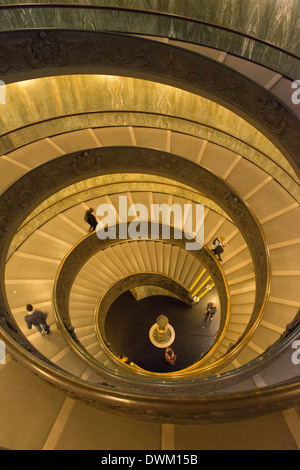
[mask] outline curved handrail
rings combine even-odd
[[[64,205],[63,210],[69,209],[80,202],[83,202],[91,198],[89,194],[90,191],[102,189],[104,194],[110,196],[124,194],[124,181],[103,184],[96,187],[91,185],[90,180],[87,180],[88,189],[84,189],[80,191],[76,191],[76,203],[71,202],[75,194],[68,194],[65,198],[55,201],[45,208],[43,208],[43,214],[50,209],[52,214],[40,223],[38,222],[41,214],[39,213],[35,215],[29,220],[25,220],[17,232],[18,240],[14,239],[10,247],[7,260],[9,260],[13,254],[33,232],[63,211],[60,205]],[[184,200],[187,200],[193,204],[203,204],[211,210],[215,212],[225,219],[232,223],[230,218],[217,206],[209,200],[191,188],[186,187],[174,184],[160,182],[155,185],[167,189],[168,194],[172,194]],[[162,193],[153,187],[153,183],[142,179],[132,180],[126,183],[126,193],[129,189],[132,194],[136,192],[140,193],[141,190],[130,188],[139,182],[143,183],[144,187],[143,191],[150,190],[154,194],[160,194]],[[24,236],[18,237],[24,229]],[[71,203],[66,205],[67,200]],[[99,192],[96,193],[98,198]]]
[[[83,347],[79,345],[70,320],[69,311],[69,297],[72,285],[81,267],[97,252],[111,246],[122,243],[128,243],[128,239],[122,240],[100,240],[94,233],[88,235],[82,240],[75,245],[65,257],[60,266],[55,280],[53,292],[53,297],[56,319],[70,342],[81,356],[88,359],[88,355]],[[194,250],[189,252],[205,267],[212,278],[217,288],[220,301],[221,320],[218,334],[215,343],[210,352],[212,354],[224,337],[229,321],[229,294],[226,280],[222,271],[219,265],[209,250],[204,245],[201,250]],[[184,241],[178,236],[170,239],[167,243],[182,247],[184,247]],[[143,231],[149,233],[150,223],[146,221]],[[102,322],[100,326],[100,331],[103,331],[103,324],[104,318],[101,314]],[[128,223],[117,225],[121,230],[124,225],[128,228]],[[163,224],[156,223],[162,230]],[[110,289],[111,285],[107,292],[112,292]],[[177,379],[180,373],[176,373]],[[148,239],[144,237],[140,240]],[[203,359],[198,363],[203,362]],[[179,281],[175,279],[176,283]]]
[[[70,374],[42,361],[37,369],[28,352],[21,347],[15,348],[10,339],[7,344],[9,350],[13,347],[13,358],[23,364],[36,375],[51,383],[74,399],[83,400],[87,404],[102,410],[128,417],[156,422],[184,424],[206,424],[210,422],[219,423],[251,418],[280,411],[300,405],[300,378],[283,382],[279,385],[254,390],[235,393],[201,395],[200,391],[192,396],[178,397],[174,390],[170,391],[167,383],[157,385],[157,389],[151,390],[148,384],[145,396],[133,389],[118,391],[113,384],[108,384],[104,382],[100,384],[94,384],[75,378]]]
[[[292,196],[295,200],[299,202],[299,179],[294,173],[289,171],[281,162],[259,149],[240,137],[235,136],[227,130],[223,131],[217,126],[211,126],[202,122],[201,116],[197,116],[197,120],[181,117],[174,114],[157,113],[148,111],[126,110],[119,110],[117,115],[123,114],[122,125],[117,127],[141,127],[145,129],[162,129],[166,131],[170,131],[176,135],[183,135],[189,137],[195,137],[200,140],[202,138],[210,143],[217,145],[250,162],[268,174]],[[114,126],[114,111],[100,111],[80,112],[73,114],[65,114],[59,117],[55,117],[29,124],[1,134],[0,139],[2,154],[8,157],[17,150],[24,149],[28,145],[36,143],[46,138],[56,138],[69,133],[71,127],[73,132],[91,129],[107,128],[109,126],[106,121],[109,115],[112,119],[113,125],[110,120],[110,126]],[[47,127],[53,125],[56,131],[39,133],[38,129],[39,125]],[[196,127],[199,132],[185,129],[186,125]],[[138,120],[143,115],[143,124]],[[22,140],[21,136],[26,134],[26,139]],[[59,120],[59,127],[54,124]],[[93,122],[92,128],[90,124],[91,118]],[[146,123],[149,117],[151,123]],[[18,143],[13,144],[17,139]],[[126,117],[130,115],[130,119]]]
[[[272,141],[289,161],[298,175],[300,163],[298,137],[300,124],[296,116],[273,95],[265,89],[239,73],[220,63],[196,53],[171,45],[147,39],[111,33],[57,30],[51,29],[47,36],[42,30],[28,30],[0,33],[1,54],[2,66],[0,76],[6,83],[56,74],[77,73],[103,73],[113,75],[123,75],[144,78],[177,86],[209,98],[231,109],[251,123]],[[43,53],[37,57],[31,45],[36,42],[43,49],[45,42],[52,44],[55,52],[51,58],[51,63],[45,62]],[[15,47],[16,33],[18,37],[19,48]]]
[[[180,400],[180,408],[178,397],[168,396],[164,400],[158,395],[143,397],[135,392],[129,393],[111,391],[103,384],[97,386],[75,379],[72,375],[60,370],[38,352],[24,337],[11,317],[5,296],[2,271],[1,284],[2,294],[0,300],[0,334],[4,337],[9,351],[15,359],[25,365],[36,374],[75,397],[84,400],[88,403],[128,415],[135,413],[137,417],[145,417],[149,419],[160,419],[164,422],[207,422],[208,418],[216,422],[233,419],[240,419],[244,416],[251,417],[277,410],[281,410],[299,403],[300,389],[299,379],[287,382],[275,387],[269,387],[263,390],[241,393],[232,393],[225,395],[204,397],[199,399],[192,398]],[[56,185],[64,185],[64,179],[60,175],[61,167],[57,161],[54,166],[48,168],[50,172],[39,169],[39,175],[45,177],[44,187],[35,178],[33,172],[27,181],[22,180],[21,185],[10,188],[0,200],[1,211],[0,228],[1,265],[3,270],[6,253],[11,237],[19,223],[23,220],[24,214],[29,213],[33,203],[39,201],[39,189],[43,195],[46,186],[56,180]],[[270,95],[256,87],[258,94],[252,104],[248,102],[248,115],[262,125],[268,133],[276,137],[277,143],[293,156],[295,162],[299,161],[299,147],[297,143],[297,130],[300,124],[291,118],[290,113],[285,114],[284,107]],[[89,154],[87,159],[79,158],[70,163],[68,177],[81,176],[93,168]],[[274,104],[282,117],[286,126],[279,126],[266,115],[268,98],[270,105]],[[236,107],[237,103],[233,98],[229,98],[231,89],[225,86],[224,90],[215,92]],[[28,76],[38,76],[44,72],[42,63],[39,70],[34,71],[27,63]],[[189,81],[190,85],[199,87],[200,76],[196,74],[197,64],[195,70],[187,69],[186,74],[194,72],[197,79]],[[9,71],[10,58],[6,48],[3,58],[3,69]],[[56,62],[53,69],[55,73],[62,73],[62,68]],[[239,103],[243,112],[247,113],[246,102]],[[233,212],[239,208],[238,197],[232,207]],[[158,389],[171,393],[165,384]],[[183,74],[176,79],[186,81],[187,75]],[[23,46],[26,42],[23,36],[19,41]],[[30,38],[33,32],[24,36]],[[184,68],[186,64],[184,60],[181,63]],[[168,64],[164,63],[164,67],[168,70]],[[37,189],[32,183],[37,181]],[[103,162],[100,156],[97,163]],[[170,57],[173,61],[174,57],[170,52]],[[20,73],[25,70],[20,67]]]
[[[49,9],[73,10],[84,9],[88,10],[91,15],[94,9],[96,15],[99,10],[106,12],[119,12],[123,17],[126,13],[130,18],[135,16],[139,18],[143,15],[148,25],[152,25],[152,21],[147,21],[148,17],[160,18],[169,21],[172,29],[171,35],[174,40],[179,40],[188,41],[193,44],[198,44],[219,49],[236,55],[246,56],[245,52],[244,41],[252,43],[251,51],[258,46],[260,52],[259,56],[251,56],[251,60],[272,70],[279,72],[283,75],[295,79],[290,72],[287,72],[287,58],[294,62],[296,67],[299,55],[276,44],[252,34],[238,30],[226,25],[198,18],[194,16],[178,14],[172,11],[158,11],[149,9],[118,6],[108,6],[92,4],[79,5],[75,3],[62,4],[58,2],[50,3],[22,3],[1,5],[0,9],[13,11],[22,8],[23,14],[27,11]],[[125,26],[133,24],[136,25],[134,29],[128,28],[127,33],[140,34],[147,34],[153,36],[163,36],[157,29],[157,22],[155,22],[156,28],[147,32],[132,18],[132,22],[128,18]],[[260,58],[269,56],[270,51],[276,51],[277,54],[284,59],[284,65],[278,66],[274,61],[267,64]],[[216,34],[205,34],[204,29],[215,30]],[[189,36],[179,33],[180,29],[184,32],[188,30]],[[174,22],[177,24],[176,35],[172,26]],[[47,30],[51,27],[44,24],[43,29]],[[192,31],[186,26],[189,24],[193,25]],[[225,49],[220,37],[224,41],[226,47]],[[261,53],[261,48],[265,49],[265,53]],[[95,22],[93,22],[93,31],[95,28]],[[211,38],[216,38],[214,44]],[[116,25],[112,30],[116,32]],[[18,28],[22,29],[23,23]],[[183,28],[178,27],[182,24]],[[135,28],[139,25],[140,29]]]
[[[130,373],[137,370],[147,373],[132,362],[128,363],[121,360],[113,351],[106,339],[105,332],[102,334],[101,329],[99,326],[99,315],[105,316],[113,301],[121,294],[130,289],[144,286],[159,287],[173,294],[185,304],[190,307],[194,304],[194,301],[189,290],[177,280],[166,275],[154,272],[141,272],[139,273],[129,274],[117,280],[102,294],[95,311],[95,326],[96,334],[103,349],[116,365],[124,367]],[[109,302],[103,310],[103,303],[108,293],[110,294]],[[155,376],[151,373],[151,377]]]
[[[195,368],[197,372],[198,368],[198,365],[193,365],[192,367],[191,365],[191,370],[195,370]],[[69,327],[67,328],[65,328],[66,335],[68,330],[71,334],[73,333],[71,328]],[[203,359],[203,361],[201,358],[201,362],[206,361],[207,361],[207,359],[206,354]],[[75,345],[74,346],[76,350],[77,348],[76,339],[75,341]],[[26,235],[28,236],[27,229],[26,231]],[[121,192],[121,188],[119,188],[120,193]],[[87,357],[89,357],[91,358],[88,354]],[[114,187],[114,183],[112,183],[113,185]],[[191,194],[195,194],[197,193],[193,193]],[[63,328],[64,328],[63,324],[62,327]],[[105,186],[106,188],[106,185]]]
[[[132,371],[134,367],[134,371],[138,371],[141,375],[162,380],[165,378],[170,378],[175,377],[178,381],[184,374],[185,369],[181,369],[180,372],[164,374],[165,373],[155,373],[142,368],[132,361],[128,365],[128,362],[122,362],[113,352],[106,340],[104,322],[108,312],[114,301],[124,292],[137,286],[152,285],[156,286],[156,283],[152,281],[152,276],[148,279],[149,274],[153,275],[156,273],[142,274],[130,274],[123,279],[119,279],[103,293],[96,308],[95,317],[96,333],[102,346],[113,359],[119,364],[120,364],[128,370]],[[190,302],[186,302],[184,296],[180,299],[191,307],[194,303],[194,299],[190,296]],[[158,284],[158,286],[165,288],[164,284]],[[177,289],[174,293],[178,294]],[[172,291],[171,289],[165,289]]]
[[[251,212],[230,187],[206,170],[179,157],[148,149],[118,147],[118,148],[103,148],[67,155],[47,163],[25,175],[7,190],[0,200],[1,215],[0,222],[0,246],[1,266],[5,266],[5,261],[10,242],[15,232],[29,213],[47,196],[56,190],[82,179],[101,174],[120,172],[150,173],[165,175],[200,190],[210,196],[228,212],[233,221],[242,227],[244,236],[251,246],[253,256],[256,261],[255,268],[258,277],[261,281],[260,299],[256,304],[261,310],[261,298],[265,299],[265,290],[268,277],[268,265],[264,241],[256,221]],[[132,387],[128,381],[122,381],[122,390],[115,396],[108,394],[107,389],[88,384],[85,395],[84,383],[58,369],[32,346],[20,331],[10,314],[6,299],[4,284],[4,273],[2,267],[1,286],[3,294],[0,298],[0,334],[6,337],[7,350],[18,360],[36,373],[63,390],[68,389],[77,397],[81,397],[100,406],[112,406],[117,403],[118,409],[123,410],[124,400],[140,413],[145,413],[139,403],[148,401],[139,394],[143,393],[143,384],[139,384],[139,393],[136,392],[136,383]],[[157,384],[153,384],[155,397],[160,393],[169,393],[164,384]],[[192,408],[193,399],[187,400],[189,408],[185,408],[184,401],[180,414],[185,410],[186,419],[191,420],[186,414]],[[119,384],[120,379],[112,378],[107,374],[101,373],[106,382]],[[128,390],[133,390],[129,400]],[[148,385],[144,391],[149,392]],[[193,388],[190,384],[184,386]]]

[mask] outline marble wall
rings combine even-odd
[[[43,8],[44,0],[33,1],[25,0],[21,5],[28,4],[28,7],[0,9],[0,24],[2,30],[47,28],[68,29],[82,29],[92,31],[109,31],[151,35],[180,40],[211,47],[232,53],[268,67],[295,79],[300,78],[300,69],[297,58],[300,44],[300,35],[296,34],[300,12],[300,4],[298,0],[155,0],[137,0],[130,2],[123,0],[73,0],[60,0],[60,6],[50,6],[48,1],[47,8]],[[18,4],[17,0],[1,0],[0,4]]]

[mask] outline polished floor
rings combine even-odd
[[[120,296],[113,304],[108,313],[105,326],[107,339],[114,354],[128,356],[128,362],[133,362],[143,369],[148,371],[160,373],[167,373],[181,370],[200,360],[202,354],[207,353],[213,345],[218,331],[220,320],[220,314],[219,309],[212,321],[205,316],[207,303],[218,299],[216,290],[214,289],[197,304],[191,307],[187,306],[178,299],[161,295],[151,296],[138,301],[129,291]],[[167,316],[170,324],[175,329],[175,339],[171,347],[177,356],[176,364],[172,366],[166,362],[164,357],[165,349],[154,346],[149,338],[149,330],[156,321],[157,317],[162,314]]]

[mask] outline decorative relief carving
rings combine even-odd
[[[215,90],[225,96],[228,100],[237,105],[241,103],[242,98],[242,94],[245,88],[244,83],[243,85],[242,80],[237,77],[227,76],[226,75],[222,78],[218,77],[216,81],[210,83],[210,88],[212,91]]]
[[[12,67],[10,63],[9,59],[5,51],[1,52],[2,48],[0,48],[0,73],[5,73],[9,71]]]
[[[230,209],[235,215],[236,219],[240,224],[244,218],[246,214],[245,210],[245,206],[243,202],[239,199],[239,197],[234,194],[233,193],[226,190],[224,193],[224,200],[226,201],[227,205]]]
[[[276,135],[281,136],[285,133],[288,125],[289,118],[289,114],[285,108],[278,102],[272,98],[267,98],[259,97],[258,116],[260,121],[271,133]]]
[[[25,44],[20,46],[19,53],[25,57],[28,64],[34,69],[54,67],[63,67],[68,64],[69,54],[68,46],[57,33],[52,32],[48,33],[41,31],[27,40]]]
[[[232,78],[227,70],[226,78],[221,64],[216,64],[203,57],[158,43],[154,46],[145,40],[122,37],[105,33],[66,32],[34,33],[25,31],[18,34],[18,46],[16,46],[16,33],[1,33],[0,38],[2,46],[0,50],[0,77],[8,76],[16,70],[23,71],[28,79],[32,70],[40,69],[43,77],[42,70],[57,67],[80,67],[118,66],[128,71],[141,72],[145,71],[162,76],[166,80],[181,80],[197,88],[209,91],[213,94],[247,112],[252,98],[253,83],[249,88],[248,81],[232,71]],[[155,170],[166,176],[173,175],[185,180],[186,184],[194,184],[210,195],[224,193],[224,189],[217,180],[208,180],[204,174],[194,171],[191,165],[176,158],[172,162],[168,157],[147,153],[140,149],[140,154],[132,157],[129,150],[122,149],[117,156],[115,150],[104,153],[94,151],[81,153],[65,159],[58,172],[57,161],[42,169],[44,176],[38,185],[38,194],[28,190],[29,178],[24,184],[28,187],[19,193],[9,191],[1,198],[0,239],[0,251],[3,251],[8,234],[14,229],[14,217],[26,209],[43,194],[60,182],[84,175],[89,176],[93,170],[110,168],[110,158],[113,163],[111,167],[120,169],[133,168],[144,170]],[[258,98],[252,106],[250,115],[279,141],[284,139],[286,147],[296,161],[299,161],[298,145],[294,143],[300,123],[273,98],[269,99],[266,92],[255,87]],[[250,214],[237,197],[228,191],[225,198],[221,194],[219,199],[233,215],[237,222],[243,220],[245,232],[254,230],[251,237],[254,242],[253,251],[263,256],[255,261],[257,273],[263,289],[266,281],[263,275],[266,265],[265,254],[259,233],[256,229]],[[1,325],[8,335],[17,335],[16,339],[26,349],[33,350],[27,340],[18,332],[3,303],[1,307]],[[191,420],[191,414],[180,414],[177,419]],[[232,409],[229,413],[221,412],[221,416],[232,416]],[[123,412],[126,407],[114,407]],[[269,408],[273,410],[277,407],[273,403]],[[145,411],[135,411],[143,416]],[[237,416],[241,416],[243,412],[237,411]],[[295,404],[299,404],[299,399],[294,399]],[[78,391],[74,391],[74,396],[78,396]],[[192,421],[198,418],[196,413]],[[292,127],[294,134],[289,134]],[[263,405],[262,409],[266,410],[267,406]],[[204,413],[205,420],[209,414]],[[240,99],[243,91],[243,101]],[[132,413],[132,406],[128,412]],[[176,416],[172,413],[173,420]]]
[[[140,68],[144,71],[149,71],[154,69],[150,56],[151,50],[153,49],[153,45],[144,43],[137,46],[137,44],[131,40],[127,41],[126,49],[124,48],[121,41],[116,41],[114,37],[110,37],[105,36],[99,40],[85,43],[85,52],[79,59],[79,63],[82,64],[90,63],[96,66],[120,66],[124,67],[127,66]]]
[[[68,72],[68,67],[84,70],[85,67],[97,67],[97,74],[109,67],[117,73],[123,69],[129,74],[149,73],[170,84],[177,82],[179,87],[191,86],[201,94],[203,90],[216,98],[235,106],[236,111],[250,116],[252,121],[256,121],[260,130],[265,129],[267,136],[272,135],[274,141],[285,146],[287,158],[293,158],[300,166],[300,151],[298,143],[298,137],[300,130],[300,123],[294,115],[266,91],[235,71],[221,64],[187,50],[142,38],[136,38],[101,32],[96,33],[80,31],[52,31],[51,32],[37,31],[8,32],[0,34],[0,76],[6,77],[17,71],[30,79],[31,70],[40,70],[40,76],[47,75],[52,68],[65,68],[64,74]]]
[[[92,151],[86,151],[77,155],[72,159],[71,164],[71,170],[74,175],[80,175],[94,168],[101,169],[101,156],[98,152]]]
[[[3,237],[8,231],[10,227],[10,222],[8,217],[2,216],[1,215],[0,222],[0,237],[2,233]]]

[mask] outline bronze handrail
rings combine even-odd
[[[268,286],[268,264],[265,243],[255,218],[251,212],[230,187],[206,170],[177,156],[143,148],[116,147],[94,149],[65,156],[49,162],[31,171],[10,187],[0,199],[0,246],[1,266],[5,266],[7,251],[15,232],[34,207],[57,190],[84,178],[114,172],[126,172],[160,174],[189,185],[209,196],[225,210],[236,224],[241,227],[245,239],[251,247],[256,273],[260,283],[257,295],[255,316],[261,309],[261,301],[265,299]],[[78,383],[75,377],[67,375],[39,353],[24,336],[11,316],[7,304],[4,283],[4,271],[2,267],[1,285],[2,293],[0,300],[0,331],[6,338],[7,349],[12,356],[50,382],[63,389],[68,388],[70,379],[72,384],[72,393],[89,401],[89,390],[85,397],[83,382]],[[106,390],[99,386],[96,402],[101,406],[115,403],[115,399]],[[128,390],[136,390],[137,383],[133,387],[129,381],[122,380],[121,390],[117,394],[120,400],[118,407],[128,400]],[[144,384],[138,383],[139,394],[133,393],[130,399],[132,407],[136,407],[137,414],[145,412],[138,409]],[[156,394],[168,392],[161,384],[156,384]],[[109,385],[120,387],[120,379],[110,378]],[[100,373],[106,383],[108,374]],[[192,401],[188,401],[191,410]],[[149,391],[148,386],[145,391]]]
[[[81,267],[96,253],[106,248],[117,244],[130,242],[130,239],[122,240],[99,240],[95,233],[86,236],[82,241],[76,244],[65,257],[60,266],[55,280],[53,292],[53,298],[56,318],[71,345],[75,346],[75,350],[84,358],[88,360],[89,354],[87,354],[84,347],[79,345],[70,320],[69,309],[69,297],[72,285]],[[226,280],[222,271],[211,252],[204,245],[202,250],[194,250],[190,252],[207,270],[216,284],[220,301],[221,318],[219,330],[214,346],[212,350],[216,349],[222,340],[226,332],[228,326],[230,309],[228,288]],[[171,238],[167,241],[162,239],[157,240],[184,248],[184,240]],[[177,290],[180,286],[179,281],[168,276],[163,275],[167,283],[167,279],[178,285]],[[114,285],[111,285],[107,291],[111,293]],[[103,325],[99,327],[103,333]],[[146,222],[148,228],[151,222]],[[178,378],[180,374],[178,372],[175,377]],[[171,285],[169,290],[174,291]],[[188,299],[182,295],[182,299]],[[135,278],[136,276],[140,273],[135,273]],[[185,290],[185,286],[180,287]],[[198,362],[203,363],[203,359]],[[182,370],[181,374],[185,375]]]
[[[185,25],[189,23],[196,27],[214,29],[217,31],[217,35],[224,34],[227,39],[232,37],[245,39],[255,44],[270,50],[275,50],[278,54],[295,60],[299,59],[299,55],[276,44],[252,34],[232,28],[223,24],[214,23],[210,21],[206,21],[197,17],[178,14],[170,11],[159,11],[141,8],[137,8],[120,6],[107,6],[90,3],[81,4],[71,3],[66,4],[61,2],[41,3],[31,3],[21,2],[16,4],[12,3],[8,3],[0,6],[0,9],[7,10],[18,10],[20,7],[25,13],[27,9],[36,10],[59,8],[63,10],[68,9],[74,10],[79,9],[94,10],[97,12],[98,10],[115,12],[119,12],[123,15],[127,13],[131,15],[141,15],[166,19],[170,21],[181,22]],[[202,41],[192,40],[191,37],[184,38],[180,36],[172,38],[183,41],[189,39],[189,42],[212,47],[212,44],[202,39]],[[231,46],[225,49],[220,46],[216,48],[236,55],[235,50],[231,51]],[[286,69],[274,68],[285,77]],[[154,36],[160,36],[157,30],[148,34]],[[262,66],[266,65],[257,58],[256,59]],[[140,33],[145,34],[143,29]],[[43,27],[46,30],[50,27]],[[134,31],[135,34],[139,34],[137,31]],[[272,68],[269,64],[267,68]]]

